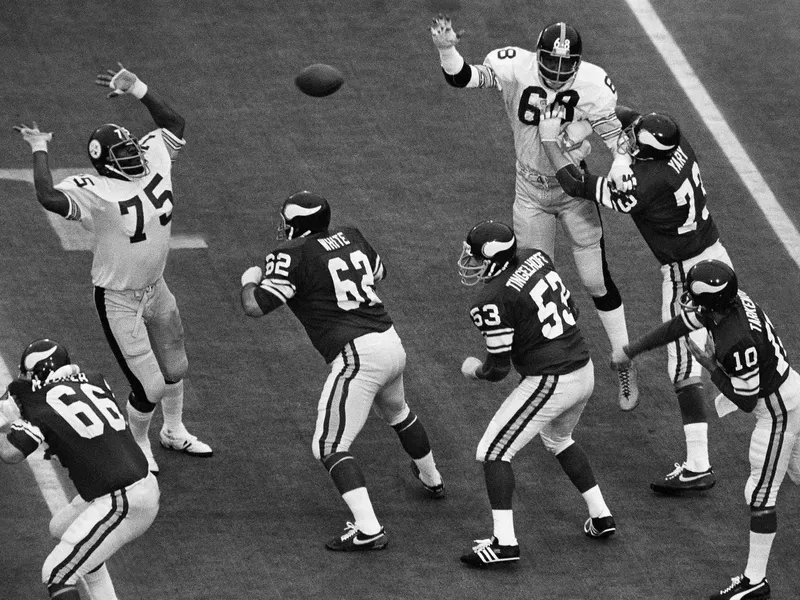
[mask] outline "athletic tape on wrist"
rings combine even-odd
[[[129,93],[136,98],[140,100],[147,94],[148,90],[148,86],[141,81],[137,79],[136,83],[130,88]]]

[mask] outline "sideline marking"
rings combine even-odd
[[[680,49],[656,13],[649,0],[625,0],[653,44],[664,60],[725,155],[762,212],[780,241],[796,264],[800,267],[800,234],[730,127]]]
[[[79,223],[67,221],[60,216],[39,207],[47,216],[49,223],[59,238],[63,249],[69,251],[92,251],[92,236]],[[172,234],[170,241],[170,249],[200,249],[209,247],[202,236],[193,234]],[[24,181],[33,185],[33,173],[31,168],[26,169],[0,169],[0,180]],[[52,169],[53,180],[57,182],[71,175],[86,173],[86,168]]]

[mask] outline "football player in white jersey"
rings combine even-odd
[[[583,284],[591,296],[614,352],[627,344],[628,336],[621,295],[611,277],[605,257],[602,225],[597,205],[571,197],[560,186],[540,140],[538,124],[544,112],[557,106],[564,107],[565,134],[572,139],[570,157],[578,166],[589,153],[592,146],[585,138],[594,130],[615,156],[608,178],[621,190],[630,190],[633,185],[630,156],[616,152],[622,129],[615,112],[617,93],[606,72],[598,66],[582,60],[582,40],[576,29],[562,22],[549,25],[540,32],[535,52],[512,46],[492,50],[481,65],[468,64],[455,48],[460,38],[448,17],[440,15],[434,19],[430,29],[447,83],[458,88],[487,88],[500,90],[513,133],[516,153],[516,180],[513,210],[513,228],[520,247],[539,249],[554,258],[556,225],[559,221],[570,242],[577,270]],[[619,403],[624,406],[635,406],[638,401],[638,387],[634,367],[619,371]]]
[[[126,94],[139,99],[146,107],[158,128],[138,140],[124,127],[113,124],[102,125],[93,132],[88,142],[88,154],[98,174],[70,176],[54,187],[48,163],[47,145],[53,134],[39,131],[36,123],[14,127],[32,147],[34,178],[37,200],[46,210],[78,222],[93,235],[92,275],[95,305],[108,343],[132,388],[127,406],[131,431],[147,457],[151,472],[159,472],[149,441],[149,426],[156,404],[161,404],[164,419],[159,441],[164,448],[202,457],[211,457],[212,449],[187,431],[183,423],[184,379],[188,366],[184,343],[184,331],[175,299],[162,277],[169,249],[173,203],[171,166],[183,144],[184,119],[134,74],[119,64],[119,70],[98,75],[95,83],[110,88],[109,99]]]

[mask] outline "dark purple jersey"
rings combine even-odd
[[[682,261],[696,256],[719,240],[719,233],[706,205],[706,195],[695,154],[687,140],[682,137],[679,146],[669,160],[634,160],[631,167],[636,179],[636,187],[632,193],[618,192],[606,178],[589,175],[585,177],[584,189],[587,197],[609,208],[630,214],[645,241],[658,261],[662,264]]]
[[[752,399],[763,398],[778,391],[779,387],[788,378],[789,368],[786,351],[772,324],[766,314],[747,294],[739,290],[735,308],[729,312],[718,322],[706,316],[690,312],[682,312],[684,322],[692,329],[707,328],[715,344],[715,357],[718,364],[730,379],[732,390],[736,395]]]
[[[47,445],[46,456],[55,455],[67,470],[80,496],[87,501],[127,486],[145,477],[148,472],[147,459],[135,441],[104,377],[98,373],[79,373],[72,376],[52,381],[34,389],[31,381],[18,379],[10,384],[8,390],[20,406],[21,418],[14,422],[7,436],[8,440],[27,457],[43,444]]]
[[[328,363],[334,360],[348,342],[367,333],[387,331],[393,324],[375,289],[375,284],[384,277],[385,270],[379,256],[357,228],[344,227],[288,241],[267,255],[263,279],[254,298],[265,312],[274,308],[275,302],[286,303],[303,325],[312,343]]]
[[[489,354],[510,354],[514,366],[521,375],[549,375],[569,373],[585,365],[589,360],[589,353],[581,332],[576,324],[578,313],[570,294],[555,270],[551,259],[541,250],[519,252],[521,262],[514,268],[510,267],[496,277],[487,282],[470,311],[474,323],[484,336]]]

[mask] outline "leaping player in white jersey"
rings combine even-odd
[[[613,349],[620,349],[629,341],[621,296],[610,274],[605,255],[602,225],[597,205],[569,196],[561,187],[541,143],[538,124],[543,115],[563,106],[562,136],[574,164],[580,165],[592,149],[587,136],[595,131],[615,156],[608,178],[621,190],[628,191],[633,185],[630,157],[616,151],[623,131],[615,112],[617,93],[606,72],[598,66],[582,60],[582,40],[577,30],[563,22],[551,24],[540,32],[535,52],[511,46],[490,51],[481,65],[468,64],[455,48],[462,34],[453,30],[450,18],[440,15],[434,19],[430,28],[434,44],[439,51],[441,64],[447,82],[457,88],[491,88],[500,90],[513,133],[516,153],[516,180],[513,210],[513,229],[520,248],[536,248],[554,258],[556,225],[559,221],[570,242],[578,273],[584,286],[590,294]],[[627,410],[638,402],[638,387],[635,369],[619,370],[619,404]]]
[[[114,124],[105,124],[95,130],[89,139],[88,154],[98,174],[70,176],[54,187],[48,163],[47,145],[53,134],[39,131],[36,123],[14,127],[32,147],[34,178],[37,200],[46,210],[78,222],[93,235],[92,275],[95,305],[108,343],[131,387],[127,408],[131,432],[147,457],[150,470],[155,473],[159,471],[150,445],[149,427],[156,404],[161,404],[164,419],[159,441],[164,448],[202,457],[212,457],[212,449],[187,431],[183,423],[184,379],[188,366],[184,343],[184,330],[175,299],[163,278],[169,247],[173,202],[171,166],[183,144],[185,120],[135,75],[120,64],[118,70],[98,75],[95,83],[110,88],[109,99],[126,94],[139,99],[146,107],[158,128],[138,140],[125,128]]]

